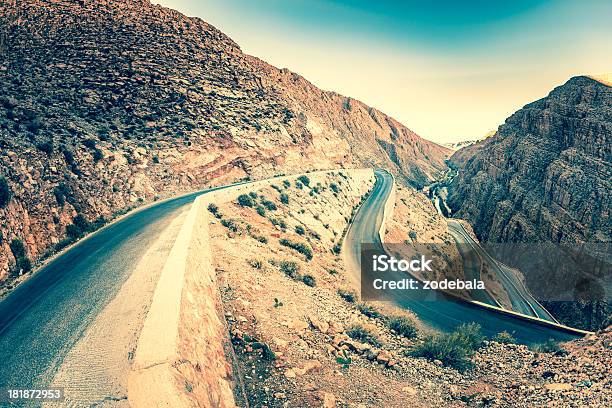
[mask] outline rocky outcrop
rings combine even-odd
[[[612,87],[587,77],[576,77],[551,92],[547,97],[529,104],[509,117],[492,138],[458,151],[450,160],[460,168],[459,173],[450,186],[449,204],[455,216],[469,220],[480,240],[491,242],[551,242],[565,244],[612,241],[612,221],[610,217],[612,202]],[[534,293],[550,298],[550,293],[544,293],[553,286],[559,292],[565,280],[573,285],[573,279],[564,279],[547,282],[547,277],[523,271]],[[603,281],[609,283],[610,276],[604,276]]]
[[[6,1],[0,5],[0,177],[6,178],[11,194],[10,203],[0,206],[0,282],[20,261],[9,245],[15,238],[25,243],[25,256],[39,260],[46,252],[66,243],[67,229],[72,240],[91,228],[87,223],[102,217],[106,219],[135,206],[184,191],[243,178],[257,178],[276,173],[362,164],[387,167],[410,184],[420,185],[442,168],[446,149],[423,139],[393,119],[359,101],[319,89],[300,76],[285,69],[278,69],[241,51],[236,43],[206,22],[141,0],[38,0]]]

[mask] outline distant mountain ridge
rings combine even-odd
[[[68,233],[77,236],[99,217],[107,218],[144,202],[209,185],[246,178],[258,178],[273,174],[343,166],[382,166],[390,169],[403,181],[420,187],[444,168],[444,160],[449,150],[423,139],[398,122],[379,111],[353,99],[319,89],[300,76],[285,69],[280,70],[252,56],[244,55],[236,43],[206,22],[142,0],[11,0],[0,3],[0,175],[11,193],[9,203],[0,203],[0,220],[3,236],[0,240],[0,282],[15,268],[20,256],[36,259],[55,246],[64,244]],[[10,247],[13,239],[24,243],[24,252]]]
[[[482,137],[475,139],[465,140],[453,143],[444,143],[443,146],[448,148],[454,151],[473,145],[482,141],[492,136],[497,132],[495,131],[489,131]]]

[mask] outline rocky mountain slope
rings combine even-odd
[[[455,153],[451,159],[461,170],[450,186],[449,204],[457,217],[470,220],[480,240],[492,242],[550,242],[573,245],[577,243],[612,242],[612,221],[610,217],[612,202],[612,87],[588,77],[576,77],[551,92],[547,97],[529,104],[509,117],[493,137]],[[523,271],[529,284],[536,295],[550,299],[556,294],[574,289],[579,276],[541,276],[537,270],[532,273]],[[606,284],[610,283],[609,267],[598,279]],[[561,313],[563,319],[592,322],[590,318],[571,318],[565,313]],[[598,312],[598,322],[605,320],[605,313]],[[589,324],[588,329],[598,325]]]
[[[443,160],[448,150],[425,140],[390,117],[358,101],[330,92],[322,91],[297,74],[270,66],[257,58],[243,54],[238,45],[209,24],[143,0],[10,0],[0,3],[0,226],[0,282],[9,274],[30,269],[29,259],[37,259],[52,249],[63,246],[121,212],[145,202],[208,185],[244,178],[257,178],[276,173],[343,166],[362,165],[387,167],[410,184],[421,185],[444,166]]]

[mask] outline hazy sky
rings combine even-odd
[[[439,142],[456,141],[480,137],[503,122],[507,116],[527,103],[545,96],[553,88],[575,75],[612,72],[612,0],[559,1],[491,0],[472,1],[302,0],[152,0],[192,16],[201,17],[234,39],[246,53],[254,55],[280,68],[285,67],[302,75],[319,87],[356,98],[391,115],[424,137]]]

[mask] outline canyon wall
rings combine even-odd
[[[29,260],[40,259],[128,209],[162,198],[208,186],[249,178],[316,169],[358,165],[387,167],[408,184],[423,185],[443,168],[447,149],[425,140],[387,115],[354,99],[318,89],[302,77],[286,69],[278,69],[254,57],[244,54],[236,43],[208,23],[141,0],[30,0],[1,2],[0,7],[0,219],[0,281],[30,269]]]
[[[455,217],[467,219],[471,222],[478,237],[484,242],[501,242],[524,243],[552,242],[567,245],[598,242],[611,242],[612,222],[610,218],[612,183],[612,87],[588,77],[574,77],[544,98],[527,105],[508,118],[495,135],[481,142],[458,151],[450,159],[460,170],[450,187],[449,203]],[[569,276],[558,279],[527,272],[526,280],[534,293],[550,299],[554,294],[569,290],[576,280]],[[609,270],[598,277],[609,292],[610,275]],[[605,313],[598,313],[599,325],[606,321]],[[585,318],[589,328],[598,327]]]

